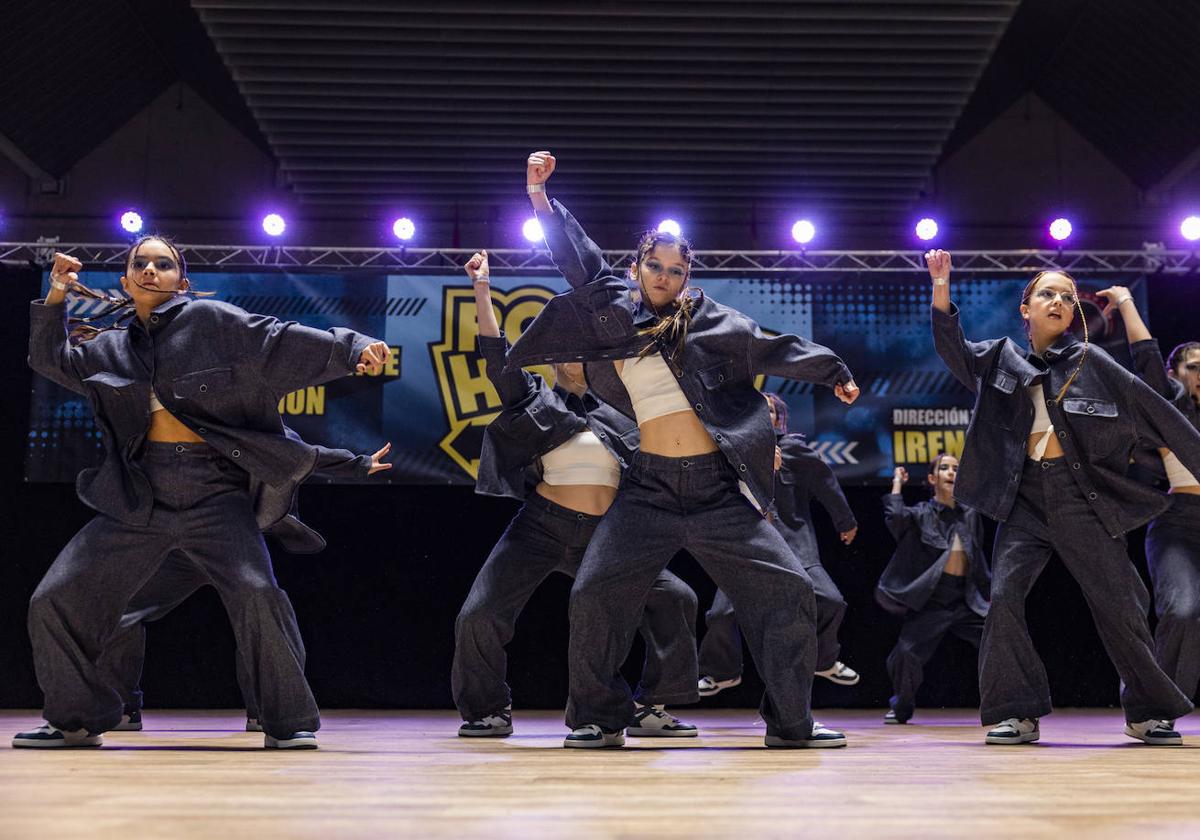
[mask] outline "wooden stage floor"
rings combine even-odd
[[[319,751],[285,753],[262,750],[262,736],[241,731],[237,712],[150,710],[143,733],[110,733],[102,750],[8,750],[9,734],[37,723],[37,714],[0,711],[0,838],[301,838],[473,836],[526,838],[587,837],[749,837],[794,835],[847,838],[902,837],[1199,837],[1200,833],[1200,714],[1179,722],[1185,746],[1154,749],[1124,737],[1120,712],[1107,710],[1062,710],[1044,720],[1040,744],[1017,747],[986,747],[973,710],[919,710],[915,725],[883,726],[880,712],[820,710],[819,718],[848,732],[850,747],[837,750],[766,750],[754,711],[680,709],[703,730],[699,739],[631,739],[625,750],[562,750],[562,716],[553,712],[517,712],[515,736],[498,740],[456,738],[457,717],[451,712],[326,712]]]

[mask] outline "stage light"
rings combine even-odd
[[[544,240],[544,235],[542,227],[539,221],[535,218],[530,218],[524,224],[522,228],[522,232],[525,239],[532,243],[538,243]]]
[[[677,237],[681,236],[681,226],[677,221],[668,218],[661,221],[656,229],[662,233],[666,233]]]
[[[137,212],[133,210],[127,210],[120,218],[120,222],[121,226],[126,232],[135,234],[141,232],[144,223],[141,215]]]
[[[1184,219],[1180,226],[1180,231],[1183,237],[1189,241],[1195,241],[1200,240],[1200,216],[1191,215]]]
[[[1061,217],[1053,220],[1049,227],[1049,233],[1051,237],[1057,241],[1063,241],[1070,237],[1073,230],[1072,223],[1066,218]]]
[[[811,221],[801,219],[795,222],[791,229],[792,237],[797,243],[806,244],[810,242],[815,236],[815,227]]]
[[[411,240],[415,234],[415,225],[413,221],[406,217],[397,218],[392,227],[392,231],[397,238],[403,241]]]
[[[927,241],[934,239],[938,233],[938,224],[934,219],[926,217],[921,219],[915,226],[915,232],[918,238]]]
[[[269,236],[277,237],[283,234],[286,229],[286,223],[283,217],[276,213],[271,213],[263,217],[262,224],[263,229]]]

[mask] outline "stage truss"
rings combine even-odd
[[[355,270],[419,272],[459,271],[474,251],[470,249],[331,247],[277,245],[182,245],[184,256],[192,270]],[[1146,249],[1133,251],[1051,250],[954,251],[955,273],[1029,275],[1044,269],[1064,270],[1082,276],[1102,274],[1179,274],[1200,271],[1200,251]],[[923,251],[803,251],[700,251],[693,253],[693,271],[705,274],[785,274],[924,273]],[[91,269],[121,265],[127,246],[119,243],[104,244],[44,241],[36,242],[0,242],[0,262],[49,265],[55,250],[75,256]],[[552,273],[556,271],[547,251],[539,249],[497,249],[487,251],[493,269],[508,273]],[[629,264],[633,251],[605,251],[605,257],[615,268]]]

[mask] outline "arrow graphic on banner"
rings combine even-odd
[[[851,454],[857,446],[859,441],[846,441],[816,441],[811,443],[812,448],[826,462],[842,465],[847,464],[856,464],[860,462]]]

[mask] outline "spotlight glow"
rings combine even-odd
[[[1072,223],[1068,219],[1060,217],[1052,221],[1049,227],[1049,233],[1051,237],[1057,241],[1063,241],[1071,236],[1073,228]]]
[[[413,221],[406,217],[397,218],[392,227],[392,231],[397,238],[403,241],[411,240],[415,234],[415,225]]]
[[[1183,237],[1189,241],[1195,241],[1200,240],[1200,216],[1192,215],[1184,219],[1180,226],[1180,231]]]
[[[921,219],[915,226],[915,232],[918,238],[922,240],[927,241],[934,239],[938,233],[938,224],[934,219],[926,217]]]
[[[283,217],[276,213],[271,213],[263,217],[262,224],[263,230],[269,235],[275,237],[282,235],[286,229],[286,223]]]
[[[797,243],[806,244],[810,242],[815,236],[815,227],[811,221],[801,219],[795,222],[791,230],[792,236]]]
[[[656,229],[662,233],[666,233],[677,237],[681,235],[681,226],[677,221],[668,218],[661,221]]]
[[[535,218],[530,218],[524,224],[522,228],[522,233],[526,240],[532,243],[537,243],[543,241],[544,235],[542,227],[539,221]]]
[[[144,222],[142,216],[137,212],[133,210],[129,210],[122,214],[120,221],[121,226],[126,232],[133,233],[138,233],[142,230]]]

